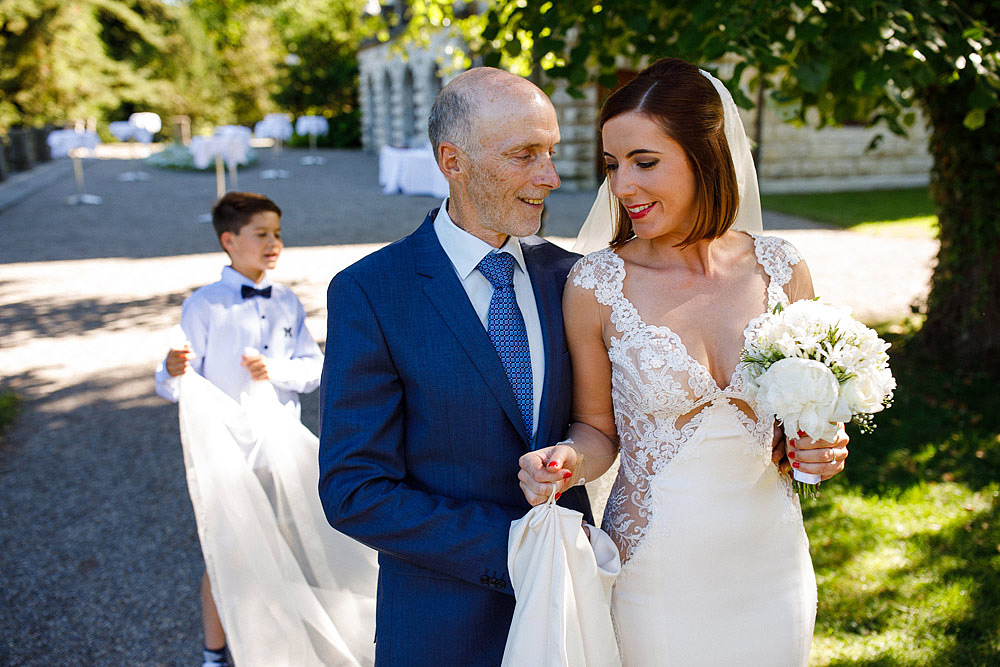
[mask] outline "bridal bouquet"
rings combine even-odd
[[[774,413],[789,433],[803,432],[815,440],[833,440],[836,436],[839,422],[855,421],[864,433],[874,429],[874,414],[890,406],[896,383],[888,366],[887,343],[878,337],[877,333],[854,319],[847,308],[840,308],[821,303],[815,299],[798,301],[784,307],[779,304],[762,322],[753,341],[742,351],[740,367],[745,393],[764,410]],[[794,470],[796,481],[814,484],[819,481],[818,476]]]

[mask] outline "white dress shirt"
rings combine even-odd
[[[299,414],[299,393],[310,392],[319,385],[323,361],[322,353],[305,325],[305,311],[299,300],[289,288],[279,284],[272,284],[266,275],[261,282],[254,285],[250,280],[227,265],[218,282],[199,288],[185,300],[182,310],[181,326],[195,355],[190,367],[237,401],[253,382],[249,371],[240,364],[245,348],[253,348],[265,357],[269,377],[281,402]],[[179,396],[178,378],[170,376],[163,360],[155,372],[157,394],[175,403]],[[270,286],[272,290],[270,299],[257,296],[245,299],[241,295],[242,285],[250,285],[259,289]]]
[[[545,363],[544,345],[538,311],[531,282],[518,238],[511,236],[501,248],[497,249],[457,226],[451,219],[447,211],[447,199],[445,199],[434,221],[434,229],[438,239],[450,260],[484,328],[488,326],[488,307],[494,291],[489,281],[478,271],[477,266],[484,257],[492,252],[507,252],[515,258],[513,280],[515,295],[525,323],[530,354],[532,373],[533,403],[532,437],[537,429],[542,391],[544,385]]]

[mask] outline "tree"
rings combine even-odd
[[[596,81],[611,89],[617,85],[616,72],[624,62],[636,67],[648,60],[668,55],[708,64],[729,57],[739,62],[726,83],[739,104],[748,108],[754,103],[738,86],[748,72],[751,90],[761,86],[792,122],[805,123],[810,109],[821,127],[860,119],[902,134],[918,120],[914,109],[921,109],[931,129],[930,149],[934,162],[930,183],[939,218],[941,247],[919,343],[943,363],[1000,372],[1000,209],[995,200],[1000,191],[1000,38],[1000,4],[992,0],[776,0],[734,1],[678,0],[669,4],[632,0],[568,0],[553,1],[493,0],[481,20],[463,23],[443,0],[422,0],[411,7],[410,34],[419,34],[430,26],[454,24],[465,28],[471,47],[484,64],[501,65],[526,60],[575,89]]]
[[[208,115],[228,111],[221,96],[215,56],[204,32],[184,4],[147,0],[10,0],[0,6],[0,131],[14,125],[35,125],[90,118],[105,120],[127,117],[133,110],[154,111],[167,116],[179,113]]]
[[[324,145],[358,145],[360,141],[360,114],[357,106],[358,94],[358,74],[357,51],[363,36],[374,28],[374,21],[363,14],[364,0],[341,0],[337,3],[326,0],[286,0],[279,8],[275,18],[276,27],[288,50],[288,56],[279,70],[279,89],[273,98],[281,109],[295,114],[326,115],[331,123],[331,131],[324,139]]]
[[[91,5],[82,2],[64,3],[53,0],[22,0],[0,8],[0,129],[15,125],[40,123],[96,115],[102,107],[114,102],[114,96],[107,93],[111,83],[119,75],[117,64],[105,57],[98,35],[99,31]]]

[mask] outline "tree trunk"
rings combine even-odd
[[[940,227],[940,248],[928,303],[927,319],[918,337],[919,345],[937,361],[967,370],[983,370],[1000,375],[1000,110],[990,110],[982,127],[973,131],[962,125],[969,108],[967,102],[975,84],[973,76],[962,76],[957,82],[929,89],[923,97],[932,128],[930,147],[934,162],[931,175],[931,192],[936,204]]]

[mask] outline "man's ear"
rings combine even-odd
[[[438,147],[438,166],[447,180],[460,179],[465,172],[464,168],[467,163],[467,157],[463,150],[451,142],[442,141]]]

